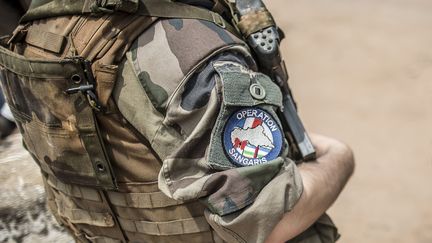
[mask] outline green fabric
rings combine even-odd
[[[209,162],[213,168],[222,170],[236,167],[228,160],[223,147],[223,135],[226,122],[233,113],[241,108],[258,106],[270,114],[278,123],[279,127],[282,127],[281,123],[277,117],[276,110],[282,106],[282,95],[280,90],[277,85],[272,82],[267,76],[259,73],[253,73],[249,70],[245,70],[241,65],[230,62],[221,62],[213,64],[223,83],[222,93],[223,99],[223,103],[218,116],[212,136],[211,147],[209,155]],[[254,99],[249,90],[252,83],[258,83],[264,88],[266,95],[263,100]]]
[[[160,86],[152,82],[151,78],[147,72],[143,71],[138,76],[139,81],[141,85],[146,91],[155,108],[159,111],[159,112],[164,113],[164,106],[163,106],[168,98],[168,95],[166,91]]]
[[[224,80],[232,80],[235,82],[225,82],[224,85],[223,100],[225,105],[238,106],[253,106],[263,104],[268,104],[278,106],[282,106],[282,96],[279,87],[266,76],[262,74],[258,74],[258,75],[254,77],[256,83],[260,84],[264,88],[266,93],[266,97],[262,100],[257,100],[250,95],[249,87],[250,89],[249,81],[251,78],[247,73],[235,72],[223,72],[222,74]],[[243,80],[245,81],[238,81]]]
[[[115,11],[120,11],[124,12],[133,13],[138,9],[138,0],[108,0],[103,3],[105,4],[98,4],[96,0],[33,0],[26,14],[22,18],[20,22],[25,22],[37,19],[58,16],[79,14],[96,13]]]
[[[111,164],[107,155],[105,147],[101,137],[97,122],[94,114],[94,110],[87,104],[81,111],[77,112],[76,116],[77,120],[77,128],[79,132],[82,142],[85,147],[90,159],[94,169],[95,175],[97,179],[97,185],[90,185],[110,190],[117,188],[116,182]]]

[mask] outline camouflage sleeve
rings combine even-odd
[[[125,116],[150,142],[153,148],[164,161],[159,176],[159,187],[168,196],[180,201],[200,199],[207,207],[206,217],[209,223],[223,239],[229,242],[263,242],[285,212],[290,211],[302,193],[302,182],[294,162],[287,158],[288,146],[276,111],[281,105],[282,97],[279,88],[265,75],[251,71],[243,59],[232,53],[218,55],[176,89],[169,98],[165,110],[156,110],[148,97],[157,93],[143,92],[130,62],[126,62],[123,68],[121,89],[116,96],[119,108]],[[138,101],[142,111],[135,109]]]
[[[262,242],[285,212],[290,210],[296,202],[302,191],[302,183],[294,163],[287,158],[288,148],[276,111],[281,105],[282,98],[279,88],[265,75],[256,73],[245,67],[246,64],[233,54],[220,56],[212,61],[199,73],[193,76],[179,93],[174,95],[167,112],[167,121],[171,124],[176,124],[184,134],[185,140],[164,162],[159,178],[160,188],[171,197],[181,200],[201,199],[207,206],[206,218],[215,230],[228,242]]]

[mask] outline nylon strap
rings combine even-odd
[[[156,235],[161,236],[174,235],[187,234],[203,232],[210,231],[210,227],[206,220],[204,216],[201,217],[191,218],[172,221],[160,222],[144,221],[140,221],[125,219],[118,217],[120,224],[125,231],[132,232],[136,232],[145,234],[150,235]]]
[[[177,201],[168,197],[160,191],[156,192],[146,193],[133,193],[115,192],[109,191],[108,196],[110,200],[113,205],[122,207],[141,208],[149,209],[156,208],[160,208],[172,206],[179,205],[183,204],[185,202]]]
[[[87,103],[84,99],[84,94],[76,94],[83,96],[83,100],[86,104],[84,105],[82,110],[76,113],[77,123],[77,129],[78,129],[83,143],[85,147],[93,166],[96,178],[97,178],[98,186],[105,189],[116,189],[115,180],[113,176],[111,164],[109,161],[103,142],[99,140],[101,139],[100,133],[93,109]]]
[[[20,23],[38,19],[50,17],[54,17],[68,15],[72,15],[98,13],[104,13],[118,11],[130,13],[135,13],[138,7],[139,0],[33,0],[28,10],[25,15],[21,18]]]
[[[164,18],[193,19],[197,19],[211,22],[221,27],[226,29],[234,35],[239,36],[238,31],[222,17],[217,13],[201,8],[185,4],[164,0],[140,0],[136,7],[139,7],[132,12],[132,7],[122,11],[121,7],[111,12],[116,11],[134,13],[138,15],[144,16]],[[89,7],[95,0],[45,0],[46,4],[31,5],[29,11],[21,18],[20,23],[22,23],[43,18],[69,15],[92,14],[105,13],[96,7],[93,8]],[[69,6],[66,8],[63,6]]]

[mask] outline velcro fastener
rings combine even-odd
[[[36,27],[32,27],[28,29],[25,41],[29,44],[58,54],[59,53],[61,52],[64,45],[66,41],[66,37],[61,35],[56,34],[51,32],[45,31]]]

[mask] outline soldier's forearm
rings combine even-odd
[[[300,165],[299,169],[303,179],[304,190],[302,195],[298,202],[292,211],[285,214],[268,238],[266,242],[284,242],[293,238],[304,231],[316,221],[331,205],[336,199],[352,174],[354,170],[354,160],[352,152],[350,148],[344,144],[335,140],[314,134],[311,138],[317,150],[317,161],[306,163]]]

